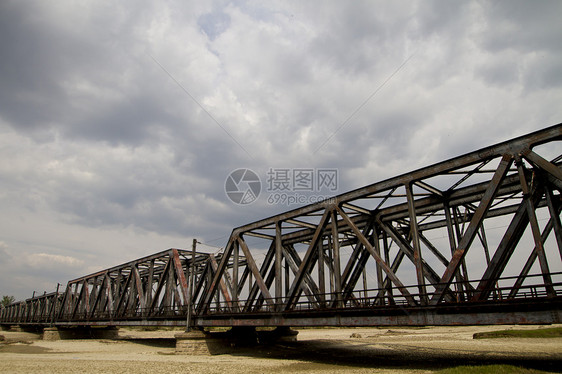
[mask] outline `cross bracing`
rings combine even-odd
[[[239,227],[233,230],[223,252],[216,256],[200,253],[195,258],[193,294],[188,295],[191,260],[190,252],[174,249],[70,281],[64,291],[35,297],[2,310],[1,321],[39,322],[44,323],[146,321],[163,324],[184,319],[188,308],[193,308],[193,325],[375,324],[383,321],[409,324],[440,323],[460,323],[461,318],[439,318],[444,315],[485,316],[466,319],[466,323],[523,322],[559,322],[562,285],[562,227],[560,222],[562,179],[562,123],[548,128],[348,192],[316,204],[309,205]],[[514,316],[507,319],[505,311],[515,311]]]

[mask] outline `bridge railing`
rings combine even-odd
[[[4,308],[0,312],[0,323],[11,323],[15,322],[22,323],[50,324],[56,321],[56,310],[61,307],[62,295],[55,293],[45,294],[33,297],[24,301],[13,303]]]
[[[187,312],[187,306],[178,306],[162,307],[156,311],[145,308],[138,308],[134,310],[129,310],[118,316],[108,312],[98,312],[92,315],[88,313],[57,314],[55,305],[61,306],[62,296],[53,293],[39,296],[22,302],[14,303],[0,310],[0,324],[55,324],[59,322],[120,321],[134,320],[185,319]],[[344,300],[344,295],[331,292],[316,296],[326,303],[312,302],[307,299],[299,300],[291,310],[284,313],[315,312],[336,312],[341,309],[350,310],[375,310],[385,308],[412,308],[409,302],[395,286],[391,289],[376,289],[356,290]],[[499,278],[496,286],[489,290],[489,301],[498,303],[522,300],[537,300],[553,297],[562,296],[562,281],[554,282],[550,291],[541,281],[544,274],[534,274],[527,277],[526,284],[520,286],[517,293],[513,294],[513,286],[498,286],[502,283],[517,281],[517,276]],[[193,316],[197,318],[242,314],[246,304],[246,300],[240,300],[236,308],[229,301],[217,301],[209,305],[205,315]],[[275,314],[283,304],[277,304],[275,298],[271,300],[263,300],[251,309],[244,312],[254,314]],[[456,302],[449,305],[468,305],[476,303],[470,297],[466,299],[466,291],[455,294]],[[431,297],[435,292],[428,292],[425,296],[417,293],[418,285],[411,285],[405,287],[414,298],[424,300],[423,296]],[[558,279],[562,278],[562,272],[549,273],[551,279]],[[479,281],[462,282],[464,287],[477,285]],[[377,296],[383,291],[391,295],[383,299]],[[334,303],[339,297],[343,301],[339,304]],[[199,306],[194,305],[194,310]]]
[[[389,289],[383,289],[377,288],[354,291],[352,296],[345,299],[343,293],[330,292],[319,295],[319,299],[326,300],[323,304],[319,302],[314,302],[304,298],[296,302],[291,310],[283,313],[302,312],[317,312],[358,309],[371,309],[395,307],[412,307],[409,302],[399,291],[397,287],[393,287],[390,291],[391,296],[382,299],[376,295],[382,292],[388,293]],[[551,291],[542,281],[544,274],[527,275],[527,283],[517,288],[517,292],[513,294],[514,287],[510,286],[501,286],[497,285],[489,289],[489,295],[488,300],[473,301],[470,292],[467,297],[466,291],[458,292],[453,292],[455,302],[440,304],[443,305],[458,305],[481,304],[488,301],[497,303],[541,299],[562,296],[562,281],[552,283]],[[224,301],[216,301],[209,305],[205,316],[241,314],[248,301],[240,300],[237,308],[233,308],[232,303]],[[277,313],[285,303],[277,303],[275,298],[268,300],[263,300],[258,306],[246,311],[248,313]],[[403,287],[413,297],[418,300],[429,299],[434,296],[435,291],[419,294],[417,284]],[[452,286],[475,287],[482,280],[474,280],[467,282],[454,282]],[[515,276],[498,278],[498,283],[514,281],[519,278]],[[562,277],[562,272],[548,274],[554,279]],[[342,302],[338,305],[336,301],[341,298]],[[417,307],[424,307],[420,303]]]

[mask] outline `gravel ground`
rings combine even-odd
[[[335,329],[309,329],[299,330],[298,342],[254,348],[239,349],[231,354],[212,356],[197,356],[175,355],[173,335],[178,332],[168,331],[146,332],[122,329],[119,334],[125,340],[77,340],[43,341],[35,334],[0,331],[5,338],[0,344],[0,373],[133,373],[137,374],[162,372],[171,373],[227,373],[232,374],[273,373],[324,373],[328,372],[357,373],[429,373],[442,368],[461,365],[506,364],[555,372],[562,370],[562,338],[544,339],[472,339],[473,333],[511,328],[520,329],[535,329],[541,326],[488,326],[480,327],[375,328]]]

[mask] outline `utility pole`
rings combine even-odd
[[[192,251],[190,271],[190,282],[188,288],[188,303],[187,308],[188,306],[186,321],[186,332],[191,332],[191,324],[193,304],[193,292],[195,277],[195,268],[196,248],[197,240],[193,239],[192,247]]]

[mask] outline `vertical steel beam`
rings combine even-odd
[[[340,249],[339,234],[336,212],[333,209],[331,212],[331,229],[333,241],[333,267],[335,288],[336,304],[338,308],[342,308],[343,306],[342,292],[341,269]]]
[[[283,293],[282,286],[283,288],[282,269],[283,254],[282,237],[282,221],[278,220],[275,224],[275,298],[278,311],[282,307],[283,299],[282,300]]]
[[[236,311],[239,311],[239,297],[240,293],[239,280],[240,282],[239,275],[240,258],[239,253],[240,252],[237,240],[234,244],[233,253],[233,278],[232,287],[233,285],[232,300],[233,306]]]
[[[448,203],[449,202],[445,202],[443,207],[445,214],[446,224],[449,242],[450,251],[452,256],[456,250],[457,246],[457,240],[455,234],[455,230],[453,226],[453,221],[451,213],[451,209]],[[455,290],[456,302],[463,300],[462,289],[461,277],[458,269],[455,274],[456,279]]]
[[[146,315],[150,315],[152,312],[151,308],[152,304],[153,296],[154,272],[155,260],[151,259],[149,263],[147,283],[146,294],[146,305],[147,309],[146,311]]]
[[[192,320],[192,316],[194,308],[195,297],[194,296],[195,271],[196,252],[197,240],[194,238],[192,242],[192,246],[191,261],[189,269],[189,281],[187,297],[186,304],[187,311],[186,316],[186,326],[185,331],[188,332],[191,330]]]
[[[556,242],[558,246],[560,257],[562,260],[562,227],[560,219],[560,208],[562,205],[559,201],[555,201],[552,191],[550,186],[546,186],[545,191],[546,196],[547,204],[554,229]]]
[[[396,258],[397,262],[397,266],[395,267],[390,265],[390,247],[388,242],[388,238],[387,234],[383,230],[382,237],[385,257],[384,262],[387,266],[391,266],[391,270],[395,273],[404,255],[403,251],[399,251]],[[394,299],[392,287],[392,283],[387,276],[382,286],[378,286],[381,288],[377,297],[381,299],[383,305],[385,304],[384,299],[384,294],[385,290],[388,298],[388,304],[395,304]],[[374,230],[379,230],[376,226]]]
[[[284,283],[285,291],[287,291],[289,289],[290,285],[290,274],[291,270],[288,259],[286,257],[285,259],[285,267],[284,265],[285,270],[284,279]],[[293,274],[297,272],[298,270],[298,266],[296,271],[294,271]]]
[[[325,276],[325,256],[323,242],[322,237],[318,242],[317,246],[318,258],[318,279],[319,291],[321,300],[321,304],[324,308],[325,306],[326,299],[325,295],[326,291]]]
[[[427,305],[428,302],[426,284],[425,286],[424,268],[422,260],[421,246],[417,221],[415,206],[415,202],[411,183],[406,183],[405,185],[410,224],[410,235],[412,239],[414,263],[415,266],[419,292],[419,300],[422,305]]]

